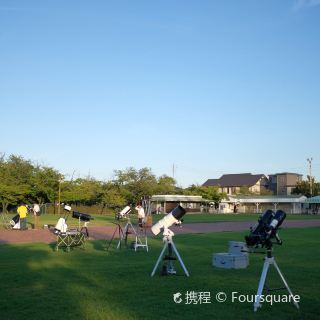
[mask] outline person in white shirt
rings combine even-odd
[[[32,208],[33,213],[34,217],[34,229],[37,229],[38,227],[39,222],[40,210],[40,206],[36,203],[35,203]]]
[[[135,209],[137,210],[138,214],[139,227],[142,228],[143,226],[145,216],[145,212],[144,209],[140,203],[138,204],[137,205]]]

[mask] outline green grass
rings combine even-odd
[[[256,222],[261,214],[252,213],[238,214],[207,214],[209,213],[201,214],[189,214],[184,215],[184,223],[193,223],[210,222],[214,223],[215,222],[219,222],[240,221],[252,221]],[[287,214],[286,220],[303,220],[316,219],[320,219],[320,215],[316,215],[294,214]],[[157,216],[152,216],[155,217]]]
[[[241,221],[251,221],[256,222],[260,214],[253,213],[239,214],[219,214],[197,213],[189,213],[184,216],[184,223],[207,223],[205,222],[213,223],[218,222]],[[91,214],[94,219],[90,222],[89,226],[102,226],[111,225],[115,220],[114,215],[107,214],[109,215]],[[40,225],[48,224],[55,225],[60,217],[58,214],[45,214],[40,216]],[[310,215],[292,214],[288,214],[286,220],[301,220],[316,219],[320,219],[320,215]],[[77,225],[77,220],[72,218],[69,214],[68,223],[72,225]],[[152,215],[153,223],[157,221],[163,217],[161,213],[160,215]],[[29,227],[31,228],[33,223],[33,216],[29,215],[27,219]],[[132,222],[137,223],[137,215],[130,215]],[[11,213],[10,217],[13,216]],[[65,215],[60,215],[63,217]]]
[[[150,239],[150,252],[135,252],[129,249],[105,251],[103,241],[88,242],[85,251],[75,247],[70,253],[62,251],[54,252],[54,245],[35,244],[23,245],[0,245],[0,266],[1,283],[0,300],[0,311],[1,319],[48,319],[104,319],[128,320],[135,319],[271,319],[318,319],[320,311],[319,285],[320,281],[320,251],[319,246],[320,228],[307,228],[303,229],[281,229],[281,235],[285,245],[275,247],[275,255],[279,266],[294,293],[301,295],[300,312],[291,304],[276,304],[272,306],[265,303],[261,309],[254,313],[252,303],[233,302],[217,303],[214,298],[217,292],[224,291],[229,297],[233,290],[243,294],[255,294],[257,289],[263,262],[263,255],[251,255],[249,268],[241,270],[225,270],[212,267],[211,262],[213,252],[226,252],[229,240],[242,240],[246,232],[232,232],[175,236],[175,243],[190,273],[190,278],[184,277],[181,269],[177,267],[178,276],[164,277],[157,275],[151,278],[150,274],[163,245],[161,237]],[[184,295],[188,291],[211,292],[211,304],[174,304],[172,297],[173,293],[180,292]],[[278,286],[280,280],[272,269],[268,277],[270,286]]]

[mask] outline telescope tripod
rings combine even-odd
[[[113,241],[116,234],[118,231],[118,235],[119,239],[123,238],[124,234],[120,224],[119,223],[115,223],[116,226],[112,236],[108,244],[108,246],[106,250],[108,251],[111,245],[112,241]],[[121,248],[121,241],[120,243],[120,250]],[[119,243],[118,244],[119,246]],[[118,246],[117,247],[118,249]]]
[[[123,231],[118,243],[117,248],[117,249],[121,248],[121,242],[124,240],[126,247],[127,245],[127,243],[128,235],[131,234],[130,229],[131,228],[135,236],[138,237],[137,233],[134,227],[131,222],[130,218],[128,218],[128,220],[124,228],[124,231]]]
[[[129,233],[130,234],[134,234],[135,238],[134,247],[135,251],[137,251],[137,248],[142,247],[146,249],[148,252],[148,247],[146,231],[144,235],[145,237],[145,243],[142,242],[140,238],[140,234],[136,231],[129,218],[126,224],[123,229],[119,223],[115,223],[116,225],[115,229],[106,249],[108,251],[111,245],[111,244],[115,237],[116,233],[118,233],[118,237],[119,239],[118,243],[116,247],[117,249],[121,249],[122,244],[123,240],[127,248],[127,242]],[[129,230],[132,229],[132,232]]]
[[[282,289],[286,288],[290,295],[293,298],[293,293],[292,292],[287,283],[278,266],[276,262],[274,257],[272,255],[272,249],[267,249],[267,255],[265,258],[262,273],[260,279],[258,288],[257,293],[255,297],[254,308],[255,313],[259,307],[263,307],[262,306],[261,302],[260,304],[262,292],[265,286],[265,283],[268,271],[270,265],[273,265],[278,273],[282,281],[285,286],[285,288],[272,289],[275,290]],[[299,304],[293,299],[293,301],[293,302],[297,309],[299,309]],[[271,291],[273,291],[269,289],[268,289],[266,290]]]
[[[166,254],[163,260],[166,262],[163,266],[162,271],[162,275],[171,275],[176,274],[174,267],[173,261],[177,259],[177,257],[180,263],[180,264],[184,271],[185,275],[189,277],[189,274],[175,245],[172,239],[174,235],[172,231],[167,228],[164,231],[163,236],[164,246],[159,256],[157,261],[151,274],[151,278],[154,275],[165,252],[167,249],[167,256]],[[174,257],[173,253],[175,253],[176,257]]]

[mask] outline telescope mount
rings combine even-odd
[[[164,246],[159,256],[157,261],[151,274],[151,278],[155,273],[163,257],[164,263],[162,269],[162,275],[175,275],[176,273],[173,262],[178,259],[182,268],[183,269],[186,276],[189,277],[189,273],[185,266],[179,253],[173,241],[173,239],[174,233],[168,228],[164,228],[163,235]],[[166,252],[164,259],[163,256],[165,253]]]

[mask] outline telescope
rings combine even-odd
[[[260,217],[256,225],[250,228],[250,234],[244,238],[248,247],[262,248],[264,247],[267,249],[271,249],[273,243],[282,244],[282,241],[276,232],[286,218],[286,213],[280,209],[275,212],[269,209]],[[277,242],[271,242],[274,238]]]
[[[175,208],[168,214],[154,225],[152,226],[151,230],[154,235],[158,235],[161,231],[163,228],[163,230],[167,229],[174,224],[179,224],[181,220],[181,218],[185,215],[186,211],[184,208],[179,205]]]
[[[87,214],[74,211],[73,212],[72,217],[76,219],[79,219],[80,221],[87,222],[94,219],[94,218],[91,217],[91,215]]]
[[[94,219],[91,215],[83,213],[77,212],[78,211],[73,211],[72,213],[72,217],[81,221],[86,222],[87,222]],[[67,205],[65,205],[64,208],[67,212],[71,212],[71,206]]]
[[[118,220],[119,220],[128,216],[131,211],[131,207],[132,206],[128,205],[127,206],[120,211],[121,212],[116,213],[115,217],[117,221]]]
[[[172,275],[177,274],[173,264],[174,260],[178,259],[182,268],[187,276],[189,277],[189,273],[185,266],[179,253],[173,241],[174,233],[168,228],[171,226],[180,222],[186,211],[184,208],[179,205],[175,208],[167,215],[152,226],[151,230],[154,235],[158,235],[163,230],[163,236],[164,246],[160,254],[152,272],[150,276],[154,276],[160,262],[164,256],[162,270],[161,275]],[[164,257],[165,251],[166,255]]]
[[[259,219],[257,224],[250,228],[250,234],[244,238],[248,247],[259,248],[266,248],[266,256],[264,260],[263,268],[260,279],[257,292],[255,296],[254,307],[255,312],[262,306],[261,302],[263,302],[262,295],[263,290],[265,289],[269,292],[275,290],[283,289],[287,289],[290,297],[294,297],[292,292],[284,277],[279,268],[272,253],[273,249],[272,247],[273,243],[281,245],[282,241],[276,232],[286,218],[286,213],[281,210],[277,210],[275,214],[273,210],[267,210]],[[279,288],[271,289],[265,286],[266,279],[268,272],[268,270],[271,265],[273,265],[278,273],[284,285],[284,288]],[[299,305],[297,301],[293,298],[292,302],[293,302],[296,308],[299,309]],[[271,240],[275,239],[275,241]]]
[[[68,211],[66,212],[71,212],[71,206],[67,205],[66,205],[64,206],[64,210]]]

